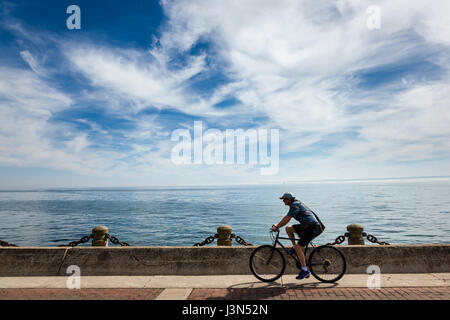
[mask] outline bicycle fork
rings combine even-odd
[[[270,262],[273,256],[275,249],[275,247],[272,247],[271,254],[268,260],[267,260],[266,264],[267,266]]]

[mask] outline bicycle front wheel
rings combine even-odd
[[[329,245],[325,245],[315,248],[311,253],[309,259],[309,267],[313,276],[320,281],[328,283],[336,282],[338,280],[344,275],[346,268],[346,261],[344,256],[341,251],[334,247]]]
[[[251,253],[250,258],[250,268],[254,276],[260,280],[266,282],[271,282],[277,280],[284,273],[286,262],[284,257],[280,250],[272,246],[268,245],[264,245],[257,248]]]

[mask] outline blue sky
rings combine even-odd
[[[0,188],[132,186],[280,183],[289,181],[450,175],[450,96],[449,83],[450,27],[446,15],[450,10],[449,1],[436,1],[431,5],[421,1],[250,1],[0,1]],[[280,133],[279,171],[275,175],[261,176],[260,165],[176,165],[171,159],[172,131],[182,128],[192,129],[195,121],[202,121],[205,127],[224,131],[228,129],[278,129]],[[68,30],[66,8],[74,3],[81,8],[81,30]],[[381,9],[380,28],[373,30],[367,27],[367,7],[375,5]]]

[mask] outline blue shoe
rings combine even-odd
[[[292,248],[288,250],[288,254],[291,255],[297,254],[296,253],[296,252],[293,246]]]
[[[298,280],[304,279],[305,278],[309,278],[310,274],[310,271],[309,270],[303,271],[305,270],[301,270],[301,271],[297,277],[295,278]]]

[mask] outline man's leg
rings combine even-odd
[[[303,247],[298,244],[297,243],[294,247],[295,250],[299,259],[299,261],[302,267],[306,267],[306,259],[304,253],[305,247]]]
[[[290,226],[288,226],[285,228],[287,235],[288,233],[288,237],[292,240],[291,241],[294,248],[296,244],[295,241],[295,232],[296,234],[294,227]]]
[[[316,228],[309,228],[303,231],[302,231],[299,243],[297,244],[296,251],[300,261],[302,267],[306,267],[306,258],[304,253],[306,250],[306,246],[318,235],[317,230],[314,229]]]
[[[299,261],[302,267],[306,267],[306,261],[305,257],[304,252],[305,247],[303,247],[298,244],[296,244],[295,239],[295,234],[296,232],[294,228],[295,227],[289,226],[286,227],[286,232],[291,240],[294,249],[299,259]]]

